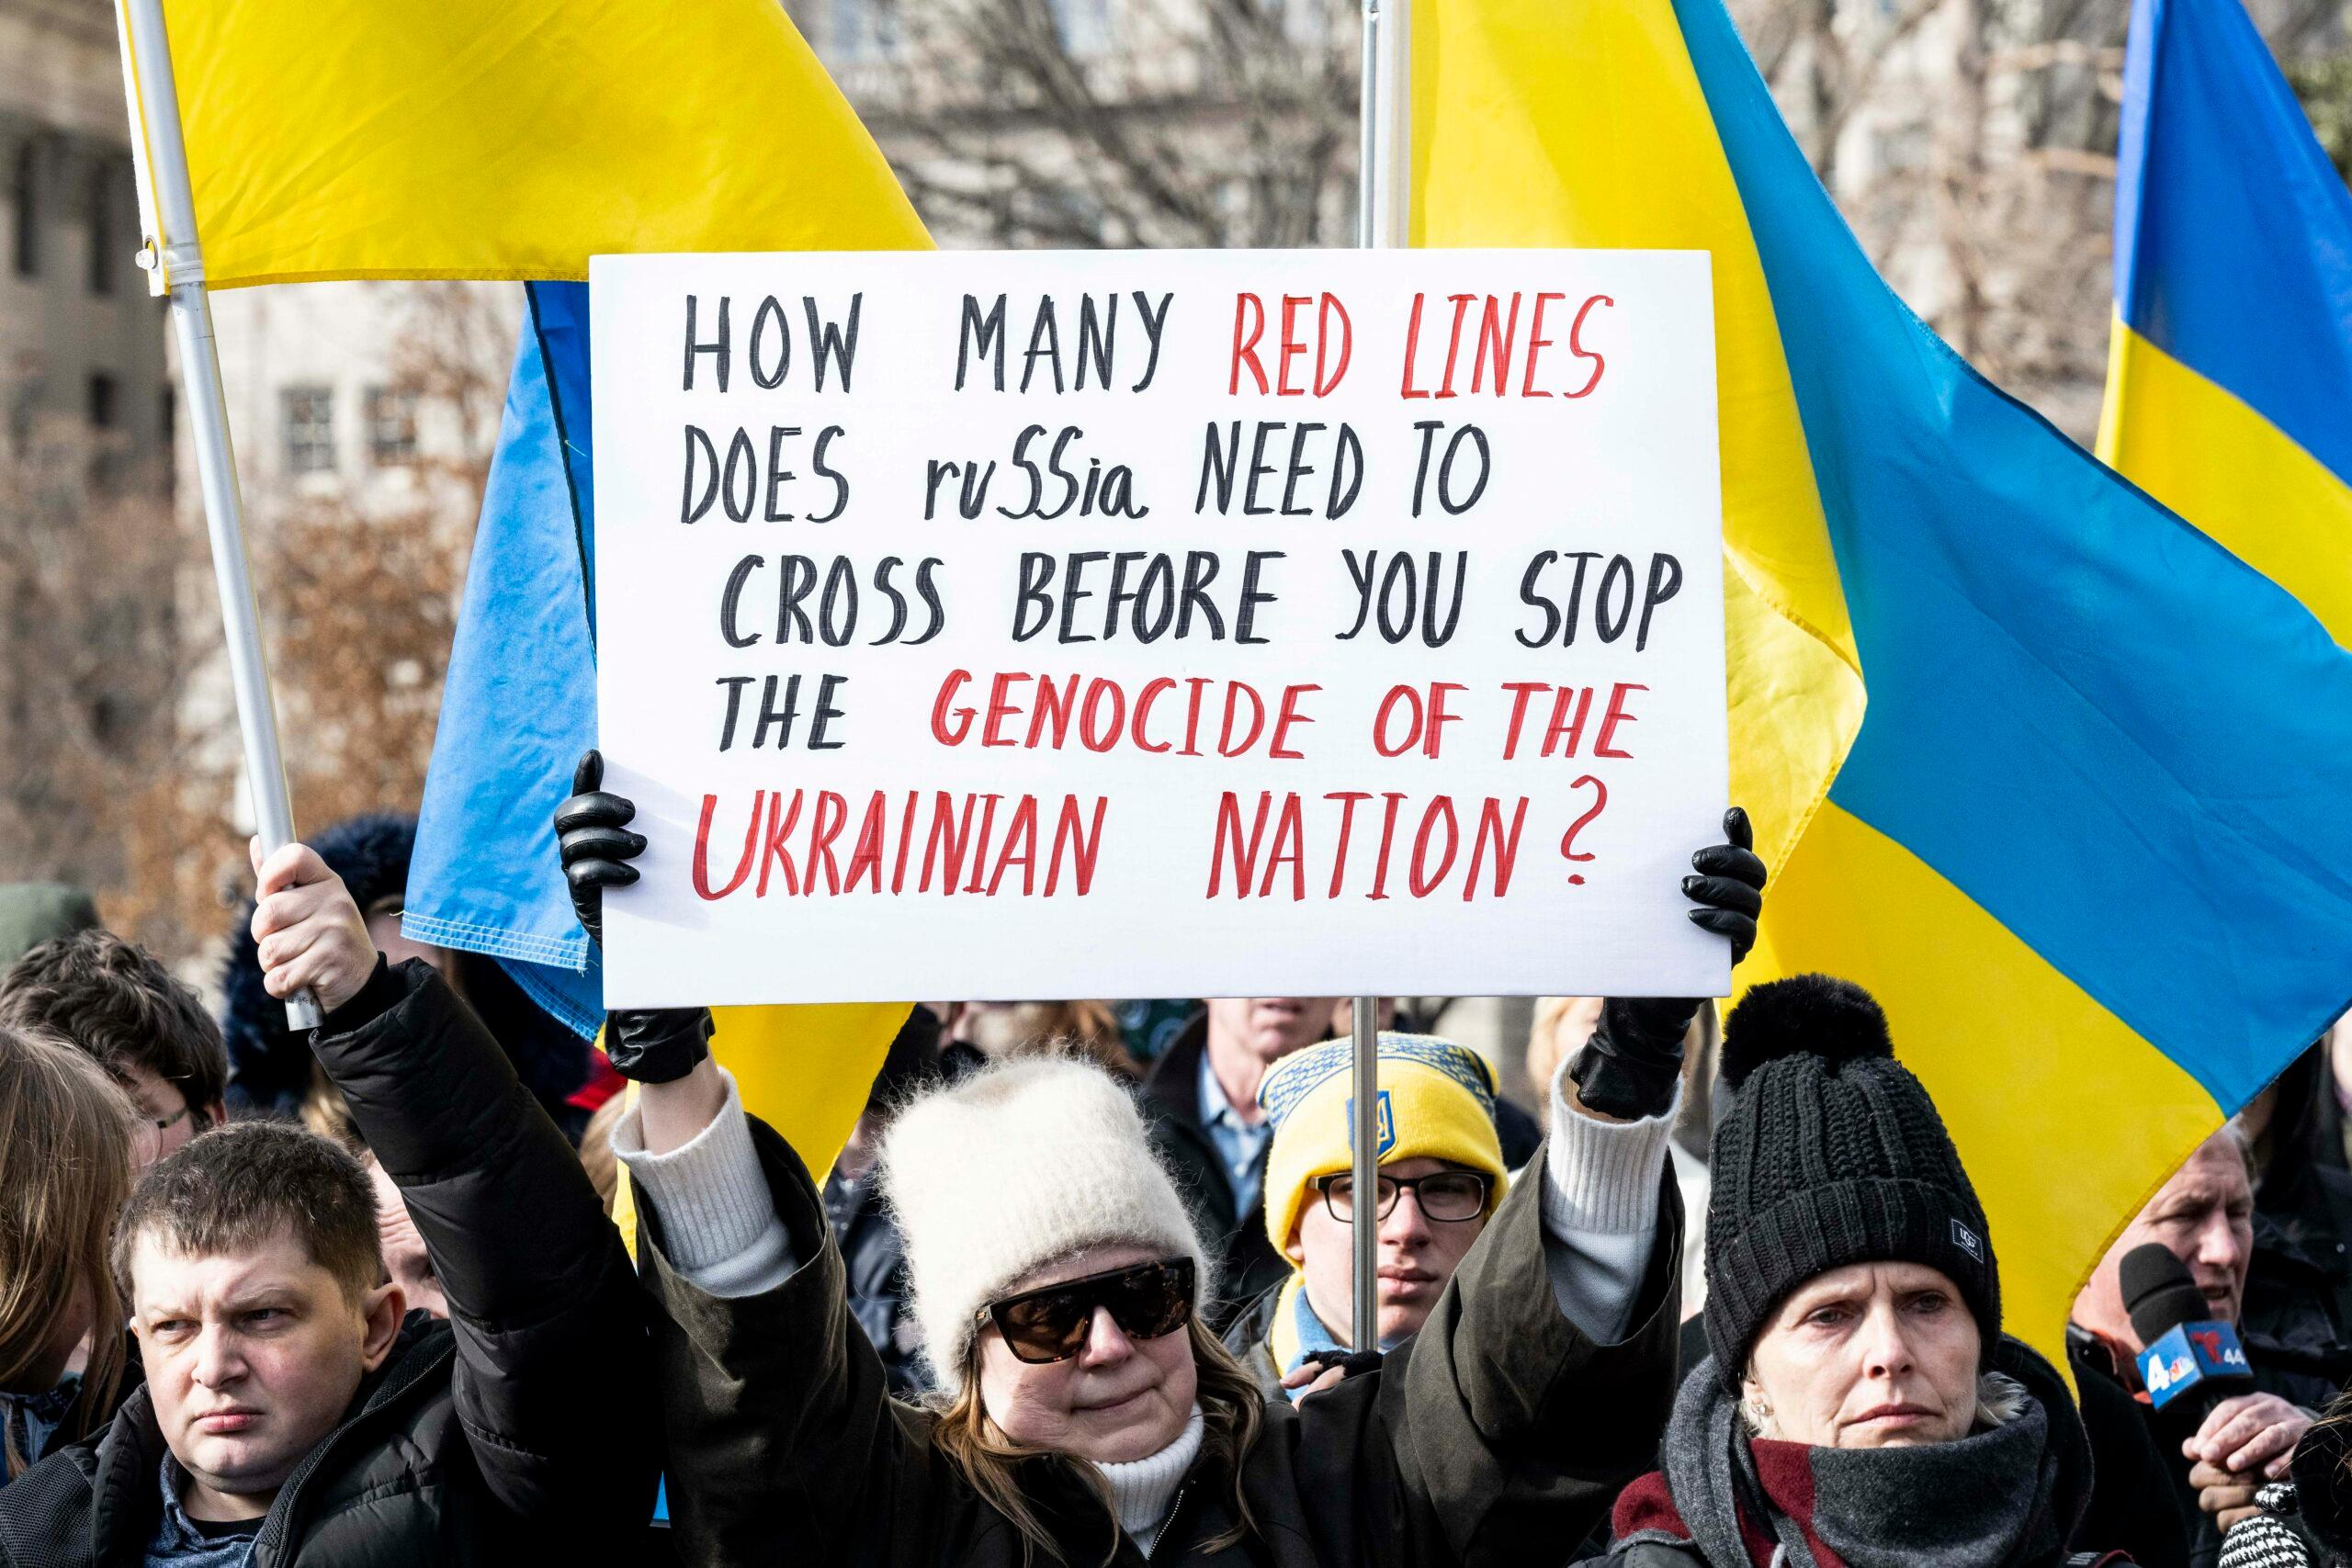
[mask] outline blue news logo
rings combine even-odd
[[[2247,1379],[2251,1374],[2245,1351],[2232,1326],[2215,1320],[2178,1325],[2145,1348],[2136,1359],[2140,1376],[2154,1407],[2160,1409],[2188,1389],[2214,1379]]]

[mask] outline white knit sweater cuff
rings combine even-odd
[[[644,1147],[640,1108],[633,1103],[612,1129],[613,1152],[628,1168],[662,1221],[664,1249],[676,1272],[715,1296],[736,1297],[755,1294],[783,1282],[797,1268],[788,1231],[778,1214],[749,1134],[749,1127],[733,1077],[721,1067],[726,1098],[711,1122],[687,1143],[666,1154],[649,1154]]]
[[[1656,1229],[1661,1177],[1681,1095],[1679,1084],[1673,1103],[1662,1114],[1630,1122],[1608,1122],[1577,1111],[1568,1104],[1567,1062],[1564,1060],[1553,1078],[1542,1208],[1546,1230],[1556,1236],[1589,1235],[1645,1236]]]

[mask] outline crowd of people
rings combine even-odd
[[[263,855],[227,955],[225,1019],[79,899],[38,888],[0,894],[0,1562],[169,1568],[514,1562],[973,1565],[1173,1563],[1325,1568],[1603,1562],[1645,1568],[2217,1562],[2227,1529],[2257,1514],[2301,1535],[2315,1559],[2352,1551],[2352,1053],[2323,1043],[2186,1160],[2123,1230],[2076,1302],[2061,1369],[2004,1328],[1998,1237],[1937,1110],[1873,998],[1829,976],[1760,984],[1724,1018],[1702,998],[1546,998],[1520,1073],[1387,1006],[1377,1040],[1377,1180],[1359,1189],[1346,998],[922,1003],[898,1032],[840,1157],[820,1171],[744,1107],[700,1008],[611,1014],[600,1052],[538,1010],[495,963],[407,942],[397,923],[413,824],[379,816]],[[647,843],[589,758],[556,822],[573,905],[591,936]],[[2250,1374],[2212,1397],[2157,1402],[2142,1382],[2153,1268],[2197,1319],[2233,1326]],[[1680,883],[1694,923],[1745,956],[1767,878],[1737,811]],[[1374,1227],[1376,1318],[1355,1320],[1354,1236]],[[279,1003],[304,991],[324,1010],[317,1031],[289,1033]],[[622,1180],[633,1185],[635,1255],[610,1216]]]

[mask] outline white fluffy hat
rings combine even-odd
[[[1103,1070],[1076,1059],[1050,1057],[1009,1061],[914,1100],[891,1122],[882,1147],[882,1188],[902,1233],[918,1325],[941,1386],[951,1394],[960,1390],[978,1312],[1031,1271],[1093,1246],[1136,1244],[1195,1260],[1197,1309],[1215,1289],[1214,1268],[1183,1201],[1150,1147],[1142,1117],[1126,1090]]]

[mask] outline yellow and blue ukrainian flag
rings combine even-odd
[[[208,286],[216,288],[339,277],[582,279],[596,253],[927,247],[930,241],[878,150],[775,0],[522,0],[438,6],[384,0],[170,0],[169,33]],[[564,894],[548,819],[594,727],[584,286],[535,288],[475,547],[407,894],[407,926],[419,939],[498,956],[534,998],[585,1034],[601,1021],[601,986]],[[744,1099],[821,1171],[847,1136],[905,1006],[721,1010],[713,1051],[735,1072]]]
[[[2135,0],[2126,56],[2115,223],[2115,318],[2099,456],[2299,599],[2344,646],[2352,647],[2352,198],[2239,0]]]
[[[1694,248],[1714,255],[1734,784],[1778,871],[1748,982],[1808,968],[1850,976],[1885,1003],[1900,1055],[1930,1087],[1988,1208],[2012,1331],[2057,1356],[2068,1306],[2109,1237],[2177,1160],[2352,1002],[2352,661],[2298,598],[2099,464],[1954,355],[1878,277],[1784,125],[1719,0],[1420,0],[1412,19],[1416,241],[1430,244]]]
[[[571,762],[595,740],[594,560],[587,285],[574,282],[532,283],[451,653],[403,913],[404,929],[415,939],[493,955],[540,1004],[586,1036],[599,1029],[604,1012],[599,959],[575,919],[557,860],[551,814],[569,790]],[[905,1003],[716,1009],[713,1052],[734,1075],[746,1108],[773,1124],[819,1173],[830,1166],[863,1108],[884,1051],[909,1011]],[[633,1231],[626,1184],[616,1216]]]

